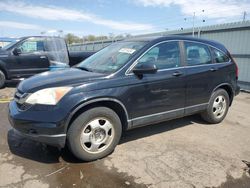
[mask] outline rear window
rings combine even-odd
[[[214,59],[215,63],[223,63],[231,61],[230,60],[230,58],[223,52],[219,50],[213,48],[212,50],[213,50]]]
[[[46,41],[45,50],[48,51],[50,61],[55,61],[68,64],[69,62],[68,51],[65,40],[64,42],[64,39],[56,37],[49,37],[45,39],[47,40]]]

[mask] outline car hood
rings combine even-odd
[[[38,90],[51,87],[56,87],[72,85],[77,85],[92,81],[97,79],[101,79],[105,77],[107,75],[105,74],[89,72],[75,68],[71,68],[69,69],[60,70],[54,71],[50,71],[39,74],[31,77],[21,82],[18,87],[18,90],[24,93],[32,93]]]

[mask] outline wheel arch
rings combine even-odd
[[[66,130],[67,132],[69,128],[73,121],[81,114],[89,109],[96,107],[100,107],[100,106],[109,108],[113,110],[119,117],[121,121],[123,130],[127,130],[130,126],[130,122],[129,120],[128,113],[125,106],[122,102],[117,99],[111,98],[96,98],[98,99],[94,99],[87,101],[86,101],[77,106],[71,113],[69,117],[66,122]]]
[[[1,60],[0,62],[0,72],[1,70],[4,74],[6,79],[8,79],[9,78],[7,70],[5,69],[3,65],[1,65]]]
[[[229,106],[231,106],[234,96],[234,92],[232,86],[231,85],[227,83],[224,83],[219,85],[213,90],[213,94],[216,90],[221,89],[223,89],[228,93],[230,101]]]

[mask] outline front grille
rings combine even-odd
[[[25,111],[32,107],[32,104],[25,103],[21,104],[17,102],[17,105],[20,110]]]

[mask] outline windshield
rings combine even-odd
[[[101,50],[88,58],[79,64],[77,67],[87,71],[103,73],[114,73],[124,65],[125,65],[130,58],[133,54],[144,46],[146,42],[142,42],[134,41],[132,42],[118,42],[111,45]]]
[[[6,50],[10,48],[18,42],[21,40],[18,39],[16,40],[15,40],[6,45],[1,48],[4,50]]]

